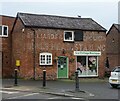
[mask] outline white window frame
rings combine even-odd
[[[73,42],[74,40],[74,31],[64,31],[64,41],[66,41]],[[65,33],[67,32],[71,32],[72,34],[72,39],[70,40],[65,39]]]
[[[39,63],[40,63],[40,65],[52,65],[52,54],[51,53],[40,53],[40,55],[39,55]],[[44,56],[44,60],[42,60],[42,56]],[[50,56],[50,58],[47,57],[47,56]],[[49,59],[50,59],[50,62],[49,62]],[[42,61],[41,61],[42,60]]]
[[[2,35],[0,35],[0,37],[8,37],[8,26],[6,25],[0,25],[2,28]],[[7,27],[7,35],[4,35],[4,27]]]

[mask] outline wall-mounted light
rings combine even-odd
[[[25,30],[25,29],[23,27],[22,32],[23,34]]]

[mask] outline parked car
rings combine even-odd
[[[116,66],[111,72],[109,79],[109,81],[110,85],[114,88],[117,88],[120,84],[120,66]]]

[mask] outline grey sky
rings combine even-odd
[[[43,14],[53,15],[68,16],[78,17],[76,16],[79,15],[83,17],[88,17],[92,18],[97,22],[107,29],[108,30],[113,23],[118,23],[118,3],[117,1],[113,2],[81,2],[40,2],[36,1],[38,2],[2,2],[1,5],[1,15],[16,16],[17,12],[21,12]]]

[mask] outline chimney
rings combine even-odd
[[[80,18],[82,17],[80,15],[76,15]]]

